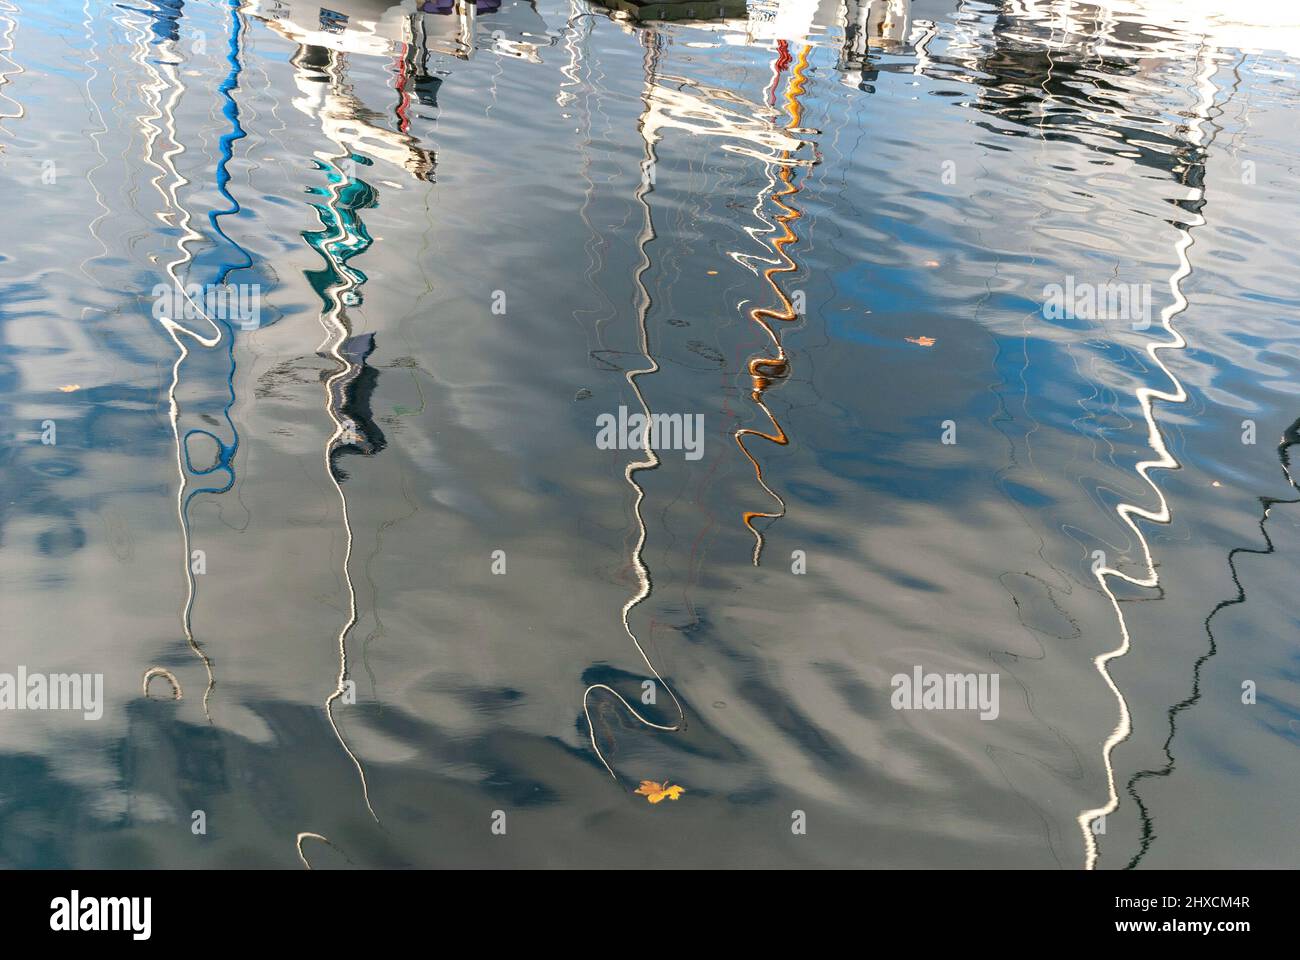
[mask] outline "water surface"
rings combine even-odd
[[[1295,158],[1300,25],[1286,5],[1114,0],[781,0],[657,22],[578,0],[429,3],[167,0],[38,3],[0,1],[0,167],[6,222],[0,236],[0,587],[5,639],[0,669],[104,674],[103,713],[0,711],[0,864],[12,867],[418,866],[1295,867],[1300,700],[1293,576],[1300,540],[1289,459],[1300,417]],[[891,678],[917,669],[1000,677],[997,718],[961,710],[895,710]],[[601,449],[597,418],[621,410],[703,418],[698,459],[681,449]],[[1047,310],[1051,287],[1119,285],[1149,297],[1147,315]],[[255,321],[210,307],[158,309],[179,283],[257,294]],[[650,804],[632,791],[645,778],[686,787],[679,799]]]

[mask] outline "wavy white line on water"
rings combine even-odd
[[[1178,266],[1168,280],[1172,301],[1161,310],[1160,325],[1171,339],[1147,343],[1146,354],[1177,389],[1171,393],[1144,386],[1135,392],[1148,428],[1148,444],[1158,457],[1138,463],[1135,469],[1156,496],[1160,507],[1155,512],[1130,503],[1120,503],[1115,510],[1141,544],[1147,574],[1136,578],[1113,567],[1099,565],[1094,572],[1101,589],[1114,609],[1120,630],[1120,644],[1115,649],[1098,655],[1093,662],[1117,701],[1120,719],[1102,746],[1102,759],[1107,779],[1108,799],[1103,806],[1082,811],[1076,819],[1085,841],[1085,869],[1095,869],[1098,850],[1092,823],[1117,809],[1118,801],[1112,757],[1115,747],[1129,737],[1132,728],[1128,703],[1113,679],[1108,666],[1110,661],[1128,654],[1132,638],[1120,603],[1107,579],[1114,576],[1140,588],[1158,587],[1159,579],[1148,540],[1134,517],[1162,525],[1170,522],[1171,514],[1166,496],[1148,474],[1153,468],[1176,469],[1181,465],[1170,453],[1155,419],[1154,401],[1180,405],[1188,399],[1181,383],[1160,357],[1160,350],[1182,350],[1187,342],[1171,323],[1189,304],[1181,289],[1182,281],[1192,273],[1188,251],[1194,242],[1190,230],[1207,222],[1199,212],[1189,212],[1187,222],[1177,227],[1179,236],[1174,246]],[[1197,102],[1187,136],[1194,149],[1201,150],[1206,143],[1201,123],[1207,119],[1218,92],[1212,81],[1218,65],[1203,45],[1204,64],[1196,79]],[[1201,186],[1191,187],[1183,202],[1197,205],[1205,199],[1204,179]]]
[[[347,498],[331,464],[331,452],[350,432],[351,428],[333,402],[336,385],[352,372],[352,367],[341,351],[350,331],[344,308],[345,298],[360,284],[337,254],[338,245],[348,246],[357,239],[349,230],[346,219],[340,212],[343,190],[350,180],[340,163],[351,157],[352,151],[331,126],[332,116],[328,109],[329,97],[345,87],[345,77],[340,58],[331,52],[322,71],[327,77],[327,85],[320,110],[314,113],[304,102],[294,104],[322,125],[322,131],[336,146],[336,153],[316,152],[316,158],[329,167],[325,205],[331,212],[336,234],[320,242],[318,251],[326,260],[332,274],[340,279],[323,290],[329,306],[317,317],[326,334],[316,352],[336,362],[338,368],[323,381],[324,407],[334,429],[323,445],[323,467],[339,498],[345,546],[341,570],[348,594],[348,617],[337,635],[339,666],[335,688],[323,702],[328,722],[339,743],[357,770],[365,806],[377,824],[380,820],[371,802],[368,782],[363,764],[344,738],[333,712],[335,702],[345,695],[349,672],[347,644],[348,636],[359,620],[356,590],[350,569],[354,540]],[[292,62],[301,80],[308,76],[295,56]]]
[[[643,451],[647,459],[628,462],[623,475],[635,492],[633,510],[639,536],[630,556],[638,582],[638,591],[623,605],[620,621],[649,670],[672,698],[679,714],[679,720],[671,725],[658,724],[644,717],[617,691],[603,683],[592,684],[584,691],[583,706],[593,749],[613,779],[618,779],[597,743],[588,705],[589,695],[596,690],[604,690],[621,702],[638,721],[651,728],[672,733],[683,729],[685,724],[684,710],[676,695],[657,670],[631,627],[629,619],[631,611],[651,594],[652,587],[649,572],[642,558],[648,531],[640,508],[646,493],[634,478],[641,469],[657,469],[660,461],[652,446],[650,430],[645,430]],[[645,104],[640,130],[644,145],[640,182],[634,197],[643,208],[644,220],[637,242],[639,261],[633,275],[637,293],[636,309],[639,347],[649,367],[626,371],[625,378],[639,401],[647,423],[651,422],[651,412],[636,378],[659,371],[660,367],[650,352],[647,324],[651,298],[643,277],[651,264],[647,246],[656,236],[648,196],[653,186],[652,172],[655,166],[657,137],[654,128],[645,121],[651,108],[650,99],[658,52],[655,34],[646,38],[645,70],[647,78]]]
[[[189,348],[182,338],[182,334],[211,349],[222,341],[222,329],[188,294],[177,270],[194,259],[187,244],[202,237],[190,225],[190,212],[179,199],[178,190],[190,182],[177,169],[174,158],[184,153],[175,125],[176,107],[184,90],[173,60],[149,56],[147,32],[139,23],[123,21],[123,25],[133,32],[131,59],[149,74],[150,82],[139,85],[143,103],[152,112],[136,116],[144,141],[143,160],[159,173],[149,181],[162,198],[164,209],[156,215],[164,224],[178,223],[182,229],[177,241],[178,257],[165,265],[165,272],[178,290],[214,331],[207,337],[167,316],[157,318],[178,351],[172,367],[168,393],[168,416],[175,447],[178,482],[176,497],[177,517],[182,536],[182,568],[186,579],[187,594],[181,618],[187,644],[203,664],[207,675],[207,685],[203,699],[204,714],[210,723],[209,701],[215,682],[211,660],[196,641],[193,631],[192,619],[196,590],[195,575],[190,564],[191,552],[190,530],[185,515],[185,495],[188,483],[183,456],[183,442],[179,430],[179,405],[176,397],[182,365],[189,354]],[[165,133],[169,147],[154,157],[159,137]],[[163,46],[169,54],[171,41]]]
[[[10,14],[21,14],[20,8],[0,0],[0,37],[6,44],[0,51],[0,101],[12,104],[16,109],[15,113],[0,112],[0,131],[7,133],[3,126],[3,121],[23,118],[26,112],[24,106],[5,92],[4,88],[12,82],[11,77],[18,76],[26,72],[10,55],[15,50],[15,34],[17,30],[17,19]],[[2,67],[5,62],[14,69],[7,70]]]
[[[97,231],[97,225],[109,216],[111,211],[99,189],[95,175],[108,164],[101,139],[109,130],[93,90],[93,85],[100,75],[95,65],[101,62],[96,44],[96,29],[90,7],[90,0],[83,2],[83,30],[89,50],[87,65],[88,74],[85,85],[87,100],[97,120],[97,128],[87,133],[99,162],[88,170],[85,176],[87,183],[95,195],[97,205],[102,212],[91,220],[88,226],[89,235],[100,245],[100,254],[85,258],[80,265],[81,272],[94,283],[87,266],[94,260],[109,257],[109,247]],[[83,321],[90,310],[86,309],[82,312]]]

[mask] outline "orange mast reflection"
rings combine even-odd
[[[780,335],[770,321],[794,322],[800,318],[791,300],[775,279],[775,275],[795,272],[799,268],[785,248],[799,239],[791,225],[801,217],[801,212],[783,199],[797,194],[801,187],[795,183],[792,163],[783,162],[777,174],[785,186],[771,197],[782,212],[776,216],[782,233],[771,242],[780,263],[764,270],[762,275],[781,303],[781,309],[754,307],[749,312],[750,319],[764,330],[776,350],[776,357],[762,355],[750,358],[748,372],[751,379],[751,398],[770,421],[773,433],[746,427],[735,430],[734,438],[741,451],[753,466],[758,483],[779,505],[779,512],[748,510],[743,513],[742,522],[756,538],[752,563],[759,566],[764,539],[763,533],[753,525],[757,518],[778,519],[786,514],[786,503],[766,482],[761,464],[747,448],[743,437],[756,436],[782,446],[789,444],[789,439],[764,400],[764,393],[773,382],[789,375],[789,360]],[[798,97],[804,93],[810,45],[804,44],[795,65],[785,93],[786,109],[790,119],[786,129],[794,131],[800,126],[802,110]],[[786,41],[779,41],[775,70],[778,75],[790,61]],[[782,161],[791,161],[791,150],[785,149],[782,155]]]

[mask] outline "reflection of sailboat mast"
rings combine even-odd
[[[678,720],[670,725],[658,724],[644,717],[617,691],[603,683],[592,684],[584,691],[583,706],[593,747],[605,768],[617,781],[617,776],[599,748],[588,705],[589,695],[596,690],[606,691],[622,703],[637,720],[654,729],[670,732],[685,729],[685,716],[681,703],[652,662],[632,628],[629,619],[632,610],[651,595],[652,582],[643,557],[647,531],[641,508],[645,493],[634,477],[640,470],[657,468],[660,462],[652,446],[650,409],[637,380],[641,375],[656,373],[660,369],[650,350],[647,325],[647,317],[652,300],[643,278],[651,263],[647,248],[655,235],[648,195],[653,191],[653,174],[656,161],[656,136],[647,125],[662,37],[655,31],[647,31],[641,34],[646,50],[643,61],[646,77],[643,114],[639,124],[644,146],[640,181],[634,197],[644,210],[644,221],[636,243],[640,256],[633,277],[637,292],[636,310],[639,347],[649,367],[626,371],[625,378],[640,403],[646,426],[643,435],[645,460],[631,462],[625,467],[624,478],[634,491],[633,513],[638,529],[637,541],[631,553],[632,565],[638,580],[638,590],[623,606],[621,616],[623,626],[649,670],[672,698],[678,712]]]
[[[3,122],[10,119],[19,119],[26,115],[24,106],[6,93],[4,88],[11,82],[11,76],[22,75],[26,71],[9,55],[14,52],[17,21],[12,15],[18,10],[5,0],[0,0],[0,38],[6,43],[0,51],[0,101],[5,101],[14,106],[16,112],[0,111],[0,131],[4,131]],[[2,67],[6,62],[14,69],[8,71]]]
[[[327,230],[316,239],[306,238],[326,262],[322,286],[318,290],[324,302],[319,319],[326,335],[317,352],[334,360],[338,368],[324,379],[325,410],[334,427],[323,447],[324,469],[339,498],[345,543],[342,571],[348,594],[348,616],[337,637],[339,664],[336,686],[324,703],[327,719],[342,748],[356,767],[361,783],[364,803],[374,820],[379,820],[370,800],[368,783],[363,764],[344,739],[333,712],[335,702],[345,695],[348,678],[347,637],[358,620],[356,591],[351,576],[351,559],[354,541],[347,500],[333,462],[337,448],[352,441],[354,433],[338,399],[345,394],[347,380],[356,378],[360,366],[344,356],[344,345],[351,331],[344,304],[357,298],[356,291],[365,280],[365,275],[347,266],[347,261],[371,243],[352,210],[368,203],[368,189],[357,201],[357,186],[336,161],[351,159],[351,153],[339,140],[334,141],[339,152],[322,160],[328,177],[323,203],[315,205]],[[342,85],[341,56],[325,49],[323,63],[318,65],[331,89]],[[302,46],[290,62],[301,71],[309,60],[309,51]]]
[[[745,511],[742,522],[756,538],[751,562],[759,566],[764,539],[763,534],[752,522],[759,518],[778,519],[786,514],[786,503],[767,483],[760,464],[745,446],[743,436],[756,436],[782,446],[789,444],[788,437],[764,401],[764,393],[774,380],[788,376],[789,362],[781,338],[768,320],[795,321],[799,318],[790,299],[773,278],[776,274],[794,272],[798,267],[784,248],[798,239],[791,226],[802,214],[782,199],[798,193],[800,188],[794,183],[790,149],[786,149],[779,160],[770,162],[768,168],[769,184],[765,191],[773,189],[779,176],[785,188],[771,197],[783,212],[775,217],[783,232],[771,244],[780,262],[764,270],[762,275],[782,303],[781,311],[756,307],[749,311],[751,320],[762,328],[772,342],[777,353],[776,357],[757,356],[749,361],[748,370],[751,380],[751,398],[767,417],[775,433],[767,433],[751,428],[738,428],[732,436],[754,468],[757,482],[779,505],[779,512]],[[803,93],[810,46],[805,43],[794,67],[786,92],[786,105],[790,120],[787,129],[796,130],[801,123],[801,108],[798,97]],[[778,75],[790,61],[785,41],[779,41],[778,56],[774,72]]]
[[[1195,81],[1197,99],[1189,132],[1192,150],[1188,162],[1189,193],[1177,206],[1188,214],[1185,223],[1175,223],[1178,235],[1173,248],[1178,264],[1168,280],[1172,301],[1161,310],[1160,326],[1171,339],[1147,342],[1147,357],[1174,384],[1174,393],[1143,386],[1135,393],[1148,429],[1148,444],[1158,458],[1139,462],[1134,468],[1157,498],[1159,509],[1153,511],[1132,503],[1120,503],[1115,510],[1141,545],[1145,572],[1138,578],[1102,563],[1093,570],[1103,593],[1110,600],[1120,627],[1120,646],[1094,657],[1094,665],[1117,700],[1119,721],[1102,746],[1102,762],[1106,773],[1108,796],[1104,806],[1082,811],[1076,819],[1085,839],[1085,868],[1094,869],[1099,855],[1092,824],[1118,808],[1118,798],[1111,753],[1132,734],[1128,704],[1109,671],[1109,661],[1127,655],[1132,638],[1121,604],[1108,582],[1112,576],[1140,588],[1159,587],[1159,576],[1149,543],[1136,518],[1166,526],[1173,515],[1163,492],[1150,476],[1151,469],[1180,469],[1180,465],[1168,449],[1154,413],[1155,401],[1171,404],[1184,404],[1188,397],[1179,379],[1160,357],[1161,350],[1184,350],[1186,341],[1171,322],[1186,309],[1188,302],[1182,291],[1182,283],[1192,272],[1189,251],[1194,242],[1191,230],[1207,223],[1201,211],[1205,200],[1203,169],[1208,143],[1201,125],[1208,118],[1218,92],[1213,81],[1217,66],[1213,53],[1203,45],[1197,60],[1204,59]],[[1201,176],[1196,177],[1196,166],[1202,167]]]
[[[145,161],[160,172],[151,180],[168,213],[161,215],[165,222],[174,216],[182,231],[176,242],[179,256],[164,266],[172,285],[175,306],[183,298],[213,331],[209,337],[190,329],[168,314],[173,311],[155,309],[155,314],[177,350],[168,391],[169,420],[175,445],[178,480],[176,510],[182,537],[182,567],[188,589],[181,617],[187,644],[203,664],[208,678],[202,705],[209,720],[208,703],[216,681],[211,660],[194,637],[193,616],[197,585],[191,562],[191,532],[187,510],[194,497],[206,492],[223,493],[234,485],[233,460],[237,438],[229,446],[207,430],[187,431],[183,436],[180,427],[180,407],[176,396],[182,367],[191,352],[182,335],[207,349],[215,348],[225,336],[233,365],[232,332],[228,323],[218,323],[193,298],[181,279],[178,268],[189,265],[195,258],[188,245],[202,236],[191,227],[189,210],[179,201],[178,190],[189,183],[178,171],[173,158],[185,151],[176,131],[175,112],[184,89],[177,72],[178,58],[148,56],[146,37],[141,29],[132,42],[132,57],[150,76],[153,82],[140,86],[144,101],[154,112],[138,118],[145,141]],[[214,465],[199,471],[190,463],[186,440],[197,433],[213,438],[219,452]],[[155,30],[156,42],[170,52],[180,12],[153,16],[155,27],[162,19],[170,29]],[[232,2],[232,71],[237,78],[240,60],[240,26],[238,6]],[[224,470],[228,477],[224,486],[189,489],[189,475],[199,476]],[[238,137],[243,135],[229,83],[221,89],[233,112],[227,112]],[[224,178],[227,141],[223,139],[223,159],[218,166],[218,187],[228,199]],[[230,392],[224,415],[233,432],[229,409],[233,399],[233,366],[228,384]],[[168,147],[160,151],[158,160],[154,156],[160,135],[165,134]],[[224,236],[213,218],[216,232]],[[145,689],[151,670],[145,673]]]
[[[217,286],[225,285],[232,272],[253,265],[253,257],[221,227],[220,217],[240,214],[241,207],[229,190],[230,177],[228,164],[233,155],[233,144],[245,137],[234,92],[238,87],[242,66],[244,25],[240,0],[228,0],[230,23],[227,52],[228,72],[218,91],[223,100],[222,111],[230,125],[219,141],[219,159],[216,169],[216,190],[228,205],[227,209],[209,211],[208,218],[212,232],[237,251],[238,260],[221,264],[216,281]],[[185,498],[183,524],[188,534],[188,508],[194,498],[205,493],[222,494],[232,489],[235,483],[234,461],[239,447],[239,435],[230,413],[235,401],[236,364],[233,328],[228,317],[218,321],[225,329],[227,363],[227,394],[223,415],[232,440],[228,444],[210,430],[198,428],[187,431],[181,441],[187,471],[199,477],[223,471],[226,477],[223,486],[197,487]],[[198,469],[189,461],[188,442],[194,436],[205,436],[214,442],[217,453],[215,461],[204,469]],[[205,715],[215,682],[208,657],[192,642],[204,663],[209,675],[204,697]],[[190,622],[195,592],[191,590],[186,612],[187,632],[192,630]],[[193,571],[188,575],[193,583]]]
[[[1169,731],[1163,746],[1166,761],[1163,767],[1135,772],[1128,781],[1127,790],[1136,805],[1142,825],[1139,847],[1127,865],[1128,870],[1136,868],[1149,851],[1156,835],[1152,816],[1137,790],[1138,783],[1150,777],[1171,775],[1175,766],[1172,746],[1177,730],[1178,715],[1200,701],[1200,678],[1203,665],[1217,653],[1217,645],[1211,622],[1223,609],[1246,602],[1246,592],[1236,568],[1236,557],[1240,554],[1267,556],[1276,551],[1266,525],[1274,505],[1300,503],[1300,499],[1283,499],[1271,497],[1259,497],[1263,512],[1257,524],[1265,543],[1265,548],[1238,547],[1229,551],[1227,558],[1229,572],[1237,591],[1235,597],[1219,602],[1205,618],[1204,627],[1209,643],[1208,650],[1198,657],[1192,667],[1192,686],[1188,696],[1168,710]],[[1300,419],[1286,429],[1277,450],[1282,472],[1288,484],[1296,491],[1300,491],[1290,466],[1290,448],[1300,442]],[[1246,57],[1243,52],[1234,68],[1234,75],[1241,79],[1236,72]],[[1235,81],[1228,93],[1229,99],[1238,88]]]
[[[583,276],[590,291],[601,298],[605,308],[596,315],[591,336],[595,339],[595,351],[605,351],[604,328],[609,318],[617,313],[616,307],[595,280],[600,265],[605,244],[603,235],[591,220],[591,208],[596,191],[592,170],[593,158],[593,109],[591,103],[591,81],[594,74],[589,47],[594,17],[584,0],[569,0],[570,15],[566,25],[563,44],[568,54],[567,63],[559,69],[563,77],[556,100],[561,109],[573,106],[580,118],[578,147],[581,160],[579,172],[583,182],[583,198],[578,214],[588,232],[585,248],[588,255]],[[581,103],[577,93],[569,90],[582,91]]]
[[[1178,714],[1188,709],[1200,700],[1200,676],[1202,667],[1218,650],[1211,622],[1222,610],[1246,602],[1247,595],[1236,566],[1236,557],[1241,554],[1267,556],[1275,553],[1275,547],[1267,529],[1267,523],[1274,505],[1300,503],[1300,498],[1286,499],[1270,497],[1259,497],[1263,512],[1257,524],[1265,543],[1265,548],[1238,547],[1229,551],[1227,559],[1230,574],[1237,591],[1235,597],[1219,602],[1205,619],[1204,624],[1210,648],[1195,661],[1192,672],[1192,690],[1188,697],[1169,709],[1169,733],[1163,746],[1166,762],[1162,768],[1144,770],[1134,774],[1128,782],[1128,791],[1138,808],[1143,821],[1143,828],[1138,850],[1127,865],[1129,869],[1136,868],[1148,852],[1155,838],[1155,831],[1146,807],[1137,791],[1137,784],[1148,777],[1169,775],[1175,770],[1172,749]],[[1288,484],[1299,493],[1300,487],[1291,471],[1290,448],[1300,443],[1300,420],[1296,420],[1285,431],[1277,451],[1283,474]]]

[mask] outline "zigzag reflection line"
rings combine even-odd
[[[755,537],[755,544],[752,556],[752,562],[754,566],[760,565],[761,553],[764,543],[763,533],[754,526],[753,521],[760,518],[771,519],[780,519],[786,515],[786,504],[782,497],[772,489],[765,479],[761,465],[745,446],[741,436],[756,436],[782,446],[788,445],[789,439],[761,396],[761,392],[755,391],[752,399],[768,418],[776,432],[772,435],[753,428],[738,429],[734,435],[737,444],[754,468],[757,483],[779,504],[780,510],[775,512],[754,510],[747,510],[742,515],[742,521]]]
[[[638,532],[637,541],[631,553],[632,566],[638,581],[638,591],[623,605],[620,621],[647,667],[661,686],[668,691],[678,711],[678,721],[670,725],[656,723],[643,716],[623,696],[604,683],[590,684],[583,693],[583,708],[593,748],[604,767],[617,782],[618,777],[600,749],[590,715],[589,698],[593,691],[603,690],[613,695],[643,725],[666,732],[676,732],[685,729],[685,712],[675,693],[656,668],[630,625],[630,612],[652,594],[652,582],[643,557],[647,536],[647,528],[641,509],[646,492],[634,477],[640,470],[658,468],[660,461],[652,446],[648,429],[643,438],[646,459],[627,463],[623,477],[635,492],[633,510]],[[633,276],[637,292],[636,310],[639,347],[649,366],[625,372],[625,379],[638,399],[647,423],[651,422],[651,412],[636,378],[656,372],[661,368],[651,353],[646,319],[652,300],[643,278],[651,263],[647,247],[656,236],[650,207],[647,197],[653,188],[651,173],[656,162],[655,137],[647,132],[643,115],[640,128],[644,145],[640,183],[633,197],[645,212],[637,243],[640,259]],[[658,51],[656,34],[647,34],[644,63],[647,79],[644,103],[649,113]]]
[[[767,482],[760,463],[745,445],[744,436],[755,436],[782,446],[787,446],[790,440],[762,398],[764,393],[774,380],[788,376],[789,360],[780,335],[768,320],[798,321],[798,314],[788,296],[774,278],[778,274],[797,272],[798,266],[784,248],[799,239],[790,224],[802,217],[801,211],[781,199],[798,193],[801,188],[794,183],[791,165],[781,164],[774,175],[769,165],[769,189],[775,186],[777,175],[784,183],[784,189],[771,195],[772,200],[783,212],[774,217],[781,229],[781,235],[770,242],[777,256],[777,262],[761,272],[762,277],[775,293],[783,307],[779,310],[755,307],[749,311],[750,320],[761,327],[770,339],[776,351],[776,357],[762,356],[752,358],[747,366],[751,382],[751,398],[767,417],[775,431],[772,435],[753,428],[738,428],[733,435],[735,441],[754,469],[757,482],[779,505],[779,512],[749,510],[742,513],[742,522],[756,539],[751,561],[755,567],[759,565],[764,544],[764,533],[753,525],[756,519],[780,519],[786,515],[786,502]],[[798,98],[805,90],[805,75],[811,46],[803,45],[785,94],[786,106],[790,119],[787,129],[798,129],[801,119],[801,107]],[[784,63],[790,59],[782,41],[779,58],[774,69],[773,89]],[[782,159],[790,159],[788,149]]]
[[[20,76],[27,71],[9,55],[15,50],[15,34],[17,30],[17,19],[9,14],[20,14],[22,9],[4,0],[0,0],[0,38],[6,44],[0,51],[0,63],[8,63],[13,69],[7,70],[0,66],[0,102],[10,103],[16,108],[16,112],[0,112],[0,132],[9,133],[2,123],[7,120],[25,118],[25,106],[7,93],[4,88],[12,83],[11,77]]]
[[[1157,836],[1153,824],[1137,788],[1142,780],[1156,776],[1169,776],[1175,769],[1173,744],[1177,731],[1177,715],[1201,701],[1200,681],[1202,666],[1217,654],[1217,645],[1211,623],[1224,609],[1247,602],[1247,595],[1237,563],[1238,555],[1268,556],[1275,553],[1276,548],[1266,526],[1274,506],[1300,504],[1300,498],[1286,499],[1265,496],[1259,498],[1264,510],[1257,524],[1265,547],[1236,547],[1228,552],[1227,561],[1230,576],[1236,588],[1236,596],[1219,602],[1205,618],[1204,626],[1209,642],[1209,649],[1198,657],[1192,667],[1192,689],[1188,696],[1170,708],[1168,715],[1169,731],[1163,745],[1166,763],[1159,769],[1148,769],[1137,772],[1129,780],[1127,790],[1137,806],[1144,822],[1138,848],[1125,869],[1135,869],[1149,852]],[[1283,475],[1291,488],[1300,494],[1300,488],[1290,469],[1290,448],[1300,442],[1300,419],[1286,429],[1277,449]]]
[[[1161,350],[1183,350],[1187,342],[1172,324],[1174,318],[1184,312],[1189,304],[1180,285],[1193,272],[1188,252],[1194,241],[1190,230],[1207,222],[1200,212],[1190,212],[1187,223],[1178,227],[1179,236],[1173,248],[1179,264],[1169,279],[1171,302],[1161,310],[1160,325],[1171,339],[1147,344],[1147,355],[1177,389],[1172,393],[1144,386],[1135,392],[1148,428],[1147,442],[1158,458],[1137,463],[1134,469],[1155,495],[1160,508],[1153,511],[1131,503],[1120,503],[1115,511],[1140,543],[1147,574],[1138,578],[1112,567],[1099,565],[1094,573],[1101,589],[1112,605],[1120,628],[1120,645],[1095,657],[1093,664],[1116,699],[1119,713],[1118,722],[1102,745],[1102,760],[1106,774],[1108,797],[1103,806],[1082,811],[1076,818],[1085,842],[1085,869],[1094,870],[1099,854],[1092,823],[1119,808],[1112,754],[1116,746],[1129,737],[1132,731],[1130,709],[1108,668],[1110,661],[1125,656],[1131,647],[1131,633],[1119,601],[1107,578],[1114,577],[1141,588],[1158,587],[1159,577],[1148,540],[1136,519],[1166,526],[1172,517],[1166,496],[1149,474],[1152,469],[1177,469],[1181,466],[1169,451],[1154,415],[1154,403],[1183,404],[1188,397],[1180,381],[1160,357]],[[1212,81],[1217,66],[1211,54],[1196,77],[1195,86],[1199,96],[1189,137],[1194,149],[1200,149],[1205,141],[1201,125],[1218,93]],[[1197,205],[1205,199],[1204,184],[1192,187],[1183,202]]]
[[[187,243],[201,236],[189,226],[190,213],[179,200],[178,189],[190,182],[179,173],[173,158],[185,151],[176,132],[175,110],[184,89],[172,60],[149,58],[147,34],[139,24],[127,19],[124,11],[122,25],[133,33],[130,56],[150,77],[151,81],[140,85],[142,101],[149,112],[136,116],[144,141],[143,160],[159,172],[149,180],[162,199],[164,209],[156,215],[169,226],[175,214],[183,232],[176,245],[181,256],[166,265],[166,271],[176,288],[216,332],[212,337],[205,337],[164,315],[157,318],[178,352],[173,363],[167,395],[169,420],[175,448],[177,476],[176,513],[182,536],[182,567],[186,582],[186,597],[181,615],[182,627],[188,648],[203,664],[207,677],[203,706],[205,717],[210,723],[209,699],[216,682],[212,662],[194,636],[193,613],[197,585],[191,563],[191,535],[186,515],[186,490],[188,485],[179,423],[180,413],[177,397],[181,368],[190,351],[182,336],[188,336],[206,347],[215,347],[221,340],[222,330],[189,296],[179,278],[177,268],[193,259]],[[171,148],[164,148],[155,159],[159,138],[165,133]]]
[[[339,497],[342,522],[345,534],[345,551],[342,568],[348,592],[348,618],[338,634],[339,668],[335,690],[326,698],[325,705],[328,721],[340,744],[355,766],[361,782],[364,803],[377,824],[380,820],[372,805],[364,767],[341,733],[332,706],[345,693],[348,676],[347,637],[359,619],[356,591],[350,568],[354,542],[347,499],[338,478],[333,471],[330,456],[332,450],[349,432],[350,428],[336,413],[331,402],[336,384],[351,373],[351,364],[340,352],[348,330],[340,318],[342,292],[358,285],[330,250],[327,256],[343,281],[329,287],[326,292],[334,302],[321,321],[327,330],[326,341],[321,345],[339,365],[339,369],[323,381],[326,411],[334,426],[334,431],[324,444],[324,467]],[[337,205],[343,182],[329,187],[329,205],[333,208]],[[346,227],[340,222],[339,230],[346,236]]]
[[[347,637],[359,619],[356,590],[350,573],[354,541],[347,498],[331,465],[331,450],[351,430],[334,408],[335,385],[352,372],[352,365],[340,352],[349,332],[343,315],[344,297],[363,282],[338,253],[338,246],[347,249],[353,238],[348,219],[341,212],[343,190],[350,180],[336,161],[352,155],[347,145],[335,140],[339,153],[329,158],[330,174],[323,206],[330,216],[321,221],[335,232],[313,246],[326,261],[334,280],[321,291],[327,305],[318,317],[326,336],[317,349],[335,360],[338,368],[323,381],[326,413],[335,428],[322,447],[325,471],[339,498],[345,542],[342,570],[348,593],[348,618],[341,627],[337,638],[339,666],[335,689],[323,702],[328,722],[340,745],[357,770],[365,806],[376,823],[381,822],[371,802],[367,776],[363,765],[342,734],[333,711],[334,703],[345,695],[348,678]],[[337,57],[331,52],[324,70],[332,87],[340,87],[343,81]],[[297,57],[292,62],[296,69],[303,69]]]

